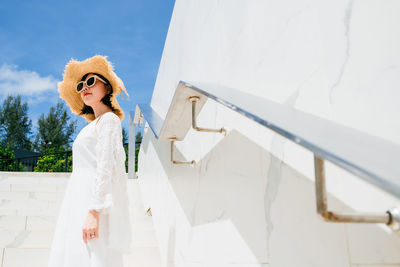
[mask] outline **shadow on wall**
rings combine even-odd
[[[400,262],[397,252],[400,248],[400,239],[394,234],[389,234],[377,225],[346,224],[325,222],[316,214],[315,190],[313,182],[281,161],[239,132],[233,129],[200,160],[195,168],[184,165],[173,165],[170,161],[170,142],[156,140],[150,129],[143,139],[141,149],[143,149],[140,160],[152,162],[140,168],[142,184],[153,178],[151,206],[155,216],[160,222],[166,220],[173,221],[173,226],[163,223],[155,227],[171,227],[162,231],[176,235],[168,237],[168,261],[175,261],[175,250],[185,254],[185,261],[202,262],[209,260],[231,263],[268,263],[272,266],[350,266],[351,262]],[[352,210],[334,197],[327,195],[330,209],[340,212]],[[157,215],[155,210],[166,201],[175,201],[167,213],[164,206]],[[159,162],[163,170],[154,175],[146,175],[152,171],[154,161]],[[177,160],[187,160],[179,150],[175,147],[174,156]],[[381,242],[363,243],[363,239],[366,235]],[[358,253],[365,250],[372,251],[367,255]],[[188,227],[183,227],[182,217],[186,220]],[[200,147],[202,143],[196,143],[192,149]],[[174,220],[164,218],[174,215]],[[380,246],[388,241],[390,245]]]

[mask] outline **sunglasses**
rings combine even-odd
[[[95,85],[96,84],[96,80],[98,79],[105,84],[107,84],[108,83],[99,77],[95,75],[94,75],[85,81],[79,81],[81,82],[77,83],[76,88],[77,93],[80,93],[83,88],[83,86],[85,83],[87,87],[91,87]]]

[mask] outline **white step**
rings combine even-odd
[[[40,266],[46,266],[57,217],[67,182],[69,178],[58,175],[53,177],[46,174],[42,177],[36,173],[31,176],[28,172],[25,176],[17,175],[8,177],[0,176],[0,267],[27,266],[33,267]],[[137,179],[128,179],[128,187],[130,206],[130,214],[133,237],[132,254],[124,254],[124,266],[158,267],[162,266],[156,233],[154,229],[152,217],[147,214],[143,206]]]

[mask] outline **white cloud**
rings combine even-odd
[[[56,90],[58,80],[51,76],[41,77],[37,72],[28,70],[18,70],[16,65],[9,65],[5,63],[0,67],[0,94],[4,95],[9,94],[18,94],[30,96],[45,93],[50,91],[53,92]]]

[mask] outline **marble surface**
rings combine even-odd
[[[194,168],[172,165],[169,160],[170,146],[169,142],[158,142],[146,128],[139,156],[139,178],[145,207],[151,206],[163,261],[179,266],[227,266],[267,264],[271,266],[395,266],[400,264],[397,253],[400,236],[381,225],[364,226],[359,224],[350,225],[327,223],[316,215],[313,156],[310,152],[215,102],[207,101],[197,119],[198,126],[229,129],[226,138],[216,134],[189,131],[184,141],[175,143],[176,160],[196,160],[199,164]],[[252,1],[192,1],[176,0],[151,102],[152,108],[164,119],[179,80],[218,84],[242,90],[246,93],[281,104],[398,144],[400,133],[399,106],[400,60],[399,1],[353,0],[325,1],[314,0]],[[400,206],[400,200],[328,163],[327,168],[327,190],[330,194],[328,206],[340,211],[383,212],[394,206]],[[371,234],[371,238],[363,239],[366,234]]]
[[[31,175],[27,173],[8,176],[3,171],[0,176],[0,267],[19,267],[23,266],[38,267],[46,266],[59,209],[65,188],[68,181],[68,174],[63,177],[45,177],[47,174],[42,177],[36,173]],[[128,180],[130,204],[130,214],[134,238],[132,246],[134,252],[124,255],[124,262],[125,266],[160,267],[161,261],[157,237],[154,229],[152,217],[147,215],[142,202],[137,180]]]

